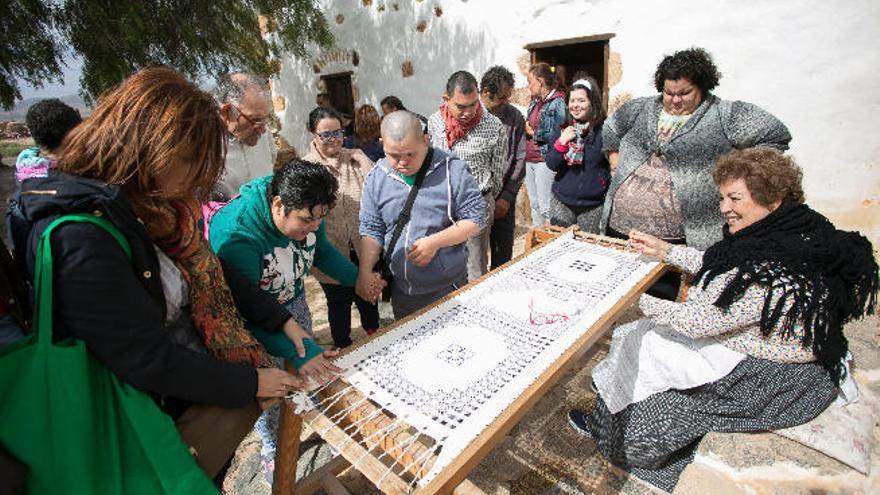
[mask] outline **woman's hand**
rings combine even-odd
[[[303,339],[311,337],[309,335],[292,317],[283,324],[282,330],[288,338],[292,341],[295,346],[297,351],[297,355],[301,358],[305,356],[305,350],[303,342]]]
[[[567,126],[561,133],[559,138],[559,142],[564,145],[567,145],[570,141],[574,139],[576,135],[576,131],[574,126]]]
[[[374,304],[376,303],[384,288],[387,284],[378,273],[372,272],[359,272],[355,287],[355,291],[358,296],[367,301]]]
[[[666,257],[671,246],[671,244],[651,235],[635,230],[631,230],[629,234],[630,245],[640,253],[649,256],[656,257],[662,260]]]
[[[283,397],[287,395],[292,391],[303,387],[304,382],[291,374],[283,370],[274,368],[257,368],[258,379],[257,398],[264,398]]]
[[[525,132],[529,138],[532,138],[534,135],[534,131],[533,129],[527,121],[525,124]]]
[[[616,171],[617,166],[619,157],[619,151],[609,151],[607,157],[609,161],[610,169],[611,176],[613,177]]]
[[[316,386],[320,386],[325,384],[337,377],[343,370],[333,364],[330,360],[338,355],[338,351],[325,351],[322,355],[316,356],[299,368],[298,372],[305,388],[311,388],[312,385]]]

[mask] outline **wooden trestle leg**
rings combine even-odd
[[[278,439],[277,444],[273,485],[273,495],[293,495],[296,490],[296,479],[299,456],[300,441],[303,420],[301,416],[294,413],[292,404],[286,400],[282,400]],[[291,364],[287,362],[286,370],[295,374]]]

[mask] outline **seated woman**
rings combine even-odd
[[[107,231],[88,223],[66,223],[53,233],[55,340],[71,337],[83,340],[96,359],[126,383],[151,394],[167,414],[191,418],[184,410],[191,404],[217,406],[236,418],[236,429],[218,431],[209,438],[183,438],[191,445],[198,441],[199,463],[211,476],[219,472],[261,411],[254,398],[282,397],[301,384],[298,378],[282,370],[264,367],[269,362],[262,347],[245,328],[244,319],[272,334],[300,342],[305,334],[284,308],[217,258],[200,232],[199,196],[205,196],[223,171],[225,130],[213,98],[170,68],[145,68],[99,99],[93,114],[68,134],[56,173],[24,182],[21,197],[21,218],[28,226],[16,256],[25,261],[33,277],[36,249],[42,232],[55,218],[68,213],[92,213],[113,223],[131,244],[131,259]],[[317,355],[299,368],[325,377],[333,371],[323,356]]]
[[[314,265],[349,289],[358,279],[358,268],[331,244],[325,232],[324,218],[337,202],[338,181],[325,166],[294,158],[271,176],[254,179],[241,187],[239,196],[216,212],[210,222],[210,241],[218,256],[238,270],[242,275],[283,304],[307,332],[311,335],[312,323],[305,295],[304,280]],[[292,342],[284,336],[265,331],[256,325],[247,324],[249,329],[273,355],[284,357],[296,364],[321,354],[322,348],[306,338],[306,356],[300,359]],[[263,444],[261,450],[266,476],[271,482],[274,465],[278,412],[276,408],[265,415],[257,425]],[[375,297],[361,289],[357,288],[358,293],[368,297]]]
[[[691,462],[700,439],[709,431],[723,432],[769,430],[804,424],[819,415],[838,394],[838,386],[847,378],[845,323],[874,311],[878,287],[878,269],[870,242],[857,233],[837,230],[826,218],[803,204],[802,175],[795,162],[773,150],[757,148],[730,152],[719,159],[712,177],[720,190],[720,210],[726,221],[722,239],[703,253],[693,248],[671,244],[634,230],[630,234],[631,243],[646,255],[656,256],[696,276],[685,303],[677,303],[644,295],[639,306],[648,318],[615,329],[609,354],[592,372],[599,397],[591,414],[570,410],[569,423],[580,433],[594,438],[599,449],[609,460],[667,491],[672,491],[683,469]]]
[[[609,162],[602,151],[602,126],[605,116],[598,84],[592,77],[582,73],[576,76],[570,90],[568,109],[573,121],[561,132],[554,130],[550,140],[553,145],[548,147],[545,157],[547,167],[555,173],[550,201],[550,220],[552,225],[566,227],[576,224],[585,232],[599,233],[599,225],[605,196],[610,180]]]

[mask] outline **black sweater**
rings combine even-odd
[[[165,328],[165,301],[162,291],[159,263],[152,245],[143,226],[137,219],[124,195],[119,189],[93,180],[53,173],[47,179],[29,179],[22,184],[21,207],[24,221],[17,231],[13,229],[14,245],[23,247],[28,271],[33,276],[37,245],[44,228],[61,214],[96,211],[116,225],[131,244],[132,256],[130,260],[116,241],[104,230],[91,224],[73,223],[63,225],[53,233],[52,246],[55,270],[54,279],[54,339],[58,340],[72,336],[82,340],[99,361],[125,382],[160,397],[172,397],[195,403],[203,403],[233,408],[243,406],[254,400],[257,388],[256,368],[248,365],[227,363],[209,355],[196,352],[171,342]],[[290,316],[276,300],[224,265],[224,273],[237,306],[244,317],[264,328],[277,331]],[[34,195],[31,191],[56,191],[52,194]]]

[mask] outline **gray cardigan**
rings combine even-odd
[[[772,115],[753,104],[739,101],[727,101],[708,94],[691,116],[660,149],[672,176],[674,193],[680,202],[687,245],[704,250],[722,238],[723,218],[718,209],[718,190],[712,179],[712,171],[717,158],[734,148],[741,149],[758,146],[768,147],[781,151],[787,150],[791,136],[785,125]],[[604,231],[607,226],[616,192],[629,175],[645,162],[657,148],[657,125],[662,106],[662,96],[636,98],[626,103],[606,120],[603,129],[603,152],[619,151],[619,160],[604,203],[600,230]]]

